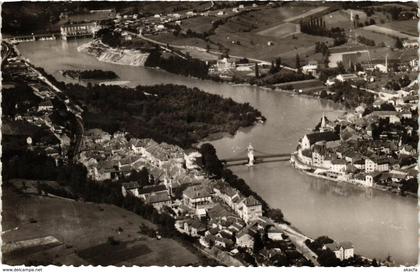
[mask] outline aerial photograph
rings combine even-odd
[[[417,2],[289,1],[40,1],[3,2],[1,9],[2,26],[1,57],[1,142],[2,148],[1,263],[10,266],[124,266],[345,267],[412,267],[417,265],[419,234],[417,207],[418,107],[419,42]]]

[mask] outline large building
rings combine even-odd
[[[61,36],[63,40],[66,40],[70,38],[85,37],[89,37],[94,35],[94,34],[99,28],[96,22],[91,22],[89,23],[68,24],[67,24],[60,27]]]
[[[329,66],[330,68],[334,68],[338,66],[338,63],[342,62],[345,68],[347,69],[357,64],[357,63],[368,62],[370,61],[370,55],[369,51],[365,48],[357,47],[344,47],[340,48],[332,49],[330,53],[329,60]]]

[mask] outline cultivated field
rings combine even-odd
[[[296,5],[296,6],[272,8],[263,8],[245,13],[232,17],[225,23],[217,29],[227,33],[246,32],[254,31],[258,32],[278,25],[281,22],[286,19],[303,13],[311,9],[311,7],[302,5]]]
[[[216,34],[209,37],[215,44],[219,43],[230,49],[229,54],[239,56],[245,56],[249,58],[254,58],[269,61],[276,57],[281,56],[283,63],[287,63],[289,58],[293,61],[289,64],[293,66],[295,65],[294,59],[298,53],[301,57],[303,62],[307,55],[308,57],[314,53],[314,47],[316,42],[321,41],[332,43],[332,39],[318,36],[309,35],[301,33],[282,38],[277,38],[262,36],[256,36],[252,33],[231,33],[227,34],[222,32]],[[239,41],[239,44],[232,44],[232,41]],[[273,45],[269,46],[268,43],[272,41]]]
[[[406,20],[402,21],[393,21],[379,26],[384,27],[412,36],[418,36],[419,33],[418,32],[417,26],[418,22],[417,20]]]
[[[214,16],[197,16],[199,17],[189,18],[191,19],[182,20],[181,28],[186,31],[189,29],[194,32],[198,33],[202,33],[207,32],[211,29],[212,25],[212,22],[218,18]]]
[[[383,42],[386,46],[394,46],[396,41],[395,38],[392,37],[384,34],[379,33],[364,29],[365,28],[359,28],[354,30],[357,36],[362,36],[371,40],[375,41],[376,46],[377,45],[379,45]]]
[[[3,244],[48,236],[54,236],[61,244],[49,247],[41,246],[34,246],[11,252],[3,255],[3,262],[9,264],[39,263],[48,264],[52,263],[81,265],[85,264],[122,265],[139,265],[143,266],[158,265],[179,266],[199,263],[199,258],[173,239],[165,239],[157,240],[139,233],[141,224],[154,228],[153,224],[137,215],[112,205],[90,203],[32,195],[20,195],[9,188],[3,187],[2,237]],[[120,243],[114,245],[108,242],[109,236]]]
[[[409,35],[403,33],[399,30],[394,30],[390,28],[382,26],[375,25],[371,25],[363,28],[364,29],[378,33],[384,34],[387,35],[394,37],[398,37],[404,39],[404,38],[414,40],[412,39],[417,39],[417,36]]]
[[[288,18],[283,21],[285,22],[291,22],[298,21],[307,17],[316,15],[317,14],[325,11],[329,9],[330,8],[325,6],[321,6],[319,7],[313,8],[305,12],[298,15],[292,17],[288,17]]]
[[[284,23],[268,28],[268,29],[257,32],[258,35],[279,38],[285,37],[290,35],[300,33],[299,27],[297,24],[289,23]]]

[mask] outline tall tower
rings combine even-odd
[[[255,159],[254,154],[254,149],[252,145],[250,144],[252,143],[250,143],[247,149],[248,151],[248,166],[253,166],[254,164]]]

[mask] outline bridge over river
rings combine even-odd
[[[254,149],[251,143],[247,148],[240,151],[236,157],[224,159],[220,159],[225,166],[231,166],[242,165],[253,166],[256,164],[271,162],[284,161],[289,161],[290,157],[290,153],[275,153],[271,154]]]

